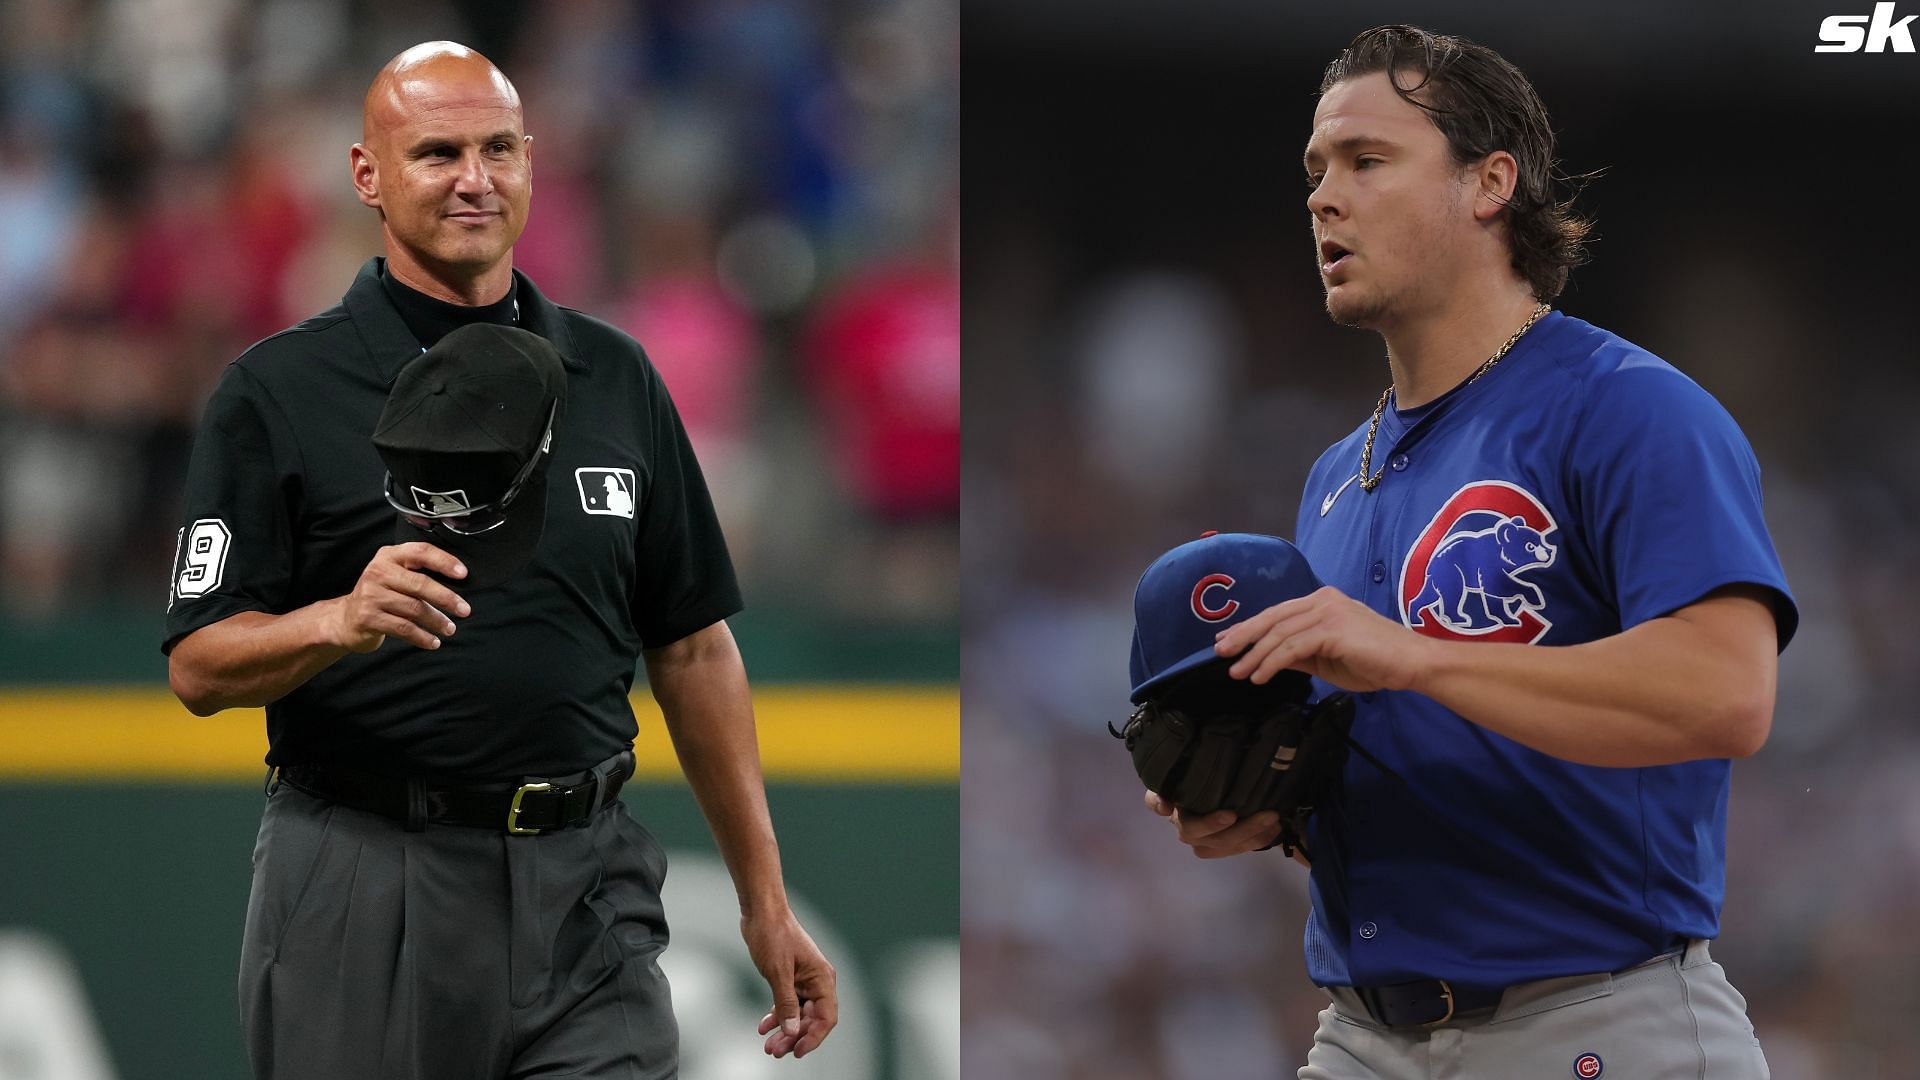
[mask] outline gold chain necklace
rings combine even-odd
[[[1387,466],[1368,477],[1372,451],[1379,426],[1393,391],[1391,384],[1383,393],[1372,415],[1360,463],[1359,482],[1362,490],[1370,493],[1380,483]],[[1539,303],[1529,317],[1462,385],[1470,385],[1488,372],[1540,318],[1550,311],[1549,304]]]

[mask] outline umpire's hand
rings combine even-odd
[[[1206,859],[1224,858],[1262,849],[1278,840],[1281,830],[1278,813],[1270,810],[1258,813],[1242,821],[1230,809],[1196,817],[1186,817],[1175,805],[1149,789],[1145,794],[1146,806],[1156,814],[1171,821],[1181,841],[1191,847],[1196,857]],[[1293,858],[1304,866],[1311,865],[1303,853],[1296,849]]]
[[[466,577],[466,568],[454,555],[423,541],[379,548],[350,593],[335,601],[334,638],[338,645],[358,653],[372,652],[388,637],[397,637],[423,649],[438,649],[442,638],[456,632],[451,615],[470,616],[470,606],[446,586],[419,571],[428,569],[454,579]]]
[[[834,970],[788,908],[762,917],[743,916],[742,933],[752,959],[773,992],[774,1008],[759,1023],[758,1033],[767,1037],[764,1050],[777,1059],[790,1052],[798,1059],[817,1048],[837,1024],[837,978]]]

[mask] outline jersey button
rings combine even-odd
[[[1370,572],[1371,580],[1375,583],[1380,583],[1384,581],[1386,574],[1386,570],[1383,562],[1376,561],[1372,566]]]
[[[1359,935],[1362,939],[1369,940],[1373,939],[1378,933],[1377,925],[1373,921],[1363,922],[1359,928]]]
[[[1395,472],[1403,471],[1408,467],[1410,460],[1406,454],[1400,453],[1393,456],[1390,461],[1390,466]]]

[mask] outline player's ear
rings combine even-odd
[[[1498,216],[1510,202],[1517,188],[1519,166],[1517,160],[1506,150],[1496,150],[1486,156],[1474,169],[1478,189],[1475,197],[1474,214],[1477,220],[1486,221]]]

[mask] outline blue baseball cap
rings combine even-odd
[[[1209,532],[1160,556],[1141,576],[1134,596],[1135,626],[1130,666],[1133,702],[1139,704],[1153,688],[1180,674],[1222,658],[1214,650],[1216,633],[1276,604],[1307,595],[1323,586],[1304,557],[1290,542],[1271,535]]]

